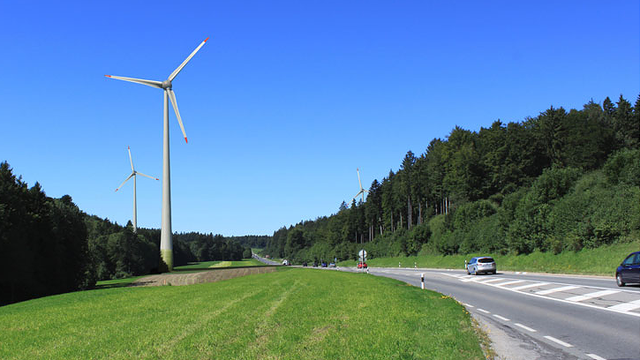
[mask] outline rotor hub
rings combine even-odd
[[[163,81],[162,84],[162,88],[165,89],[172,89],[172,83],[171,81],[167,79],[168,80]]]

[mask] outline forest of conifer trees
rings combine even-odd
[[[621,95],[615,104],[607,97],[601,105],[590,100],[581,110],[550,107],[535,117],[505,124],[499,120],[475,132],[455,126],[446,139],[433,139],[419,156],[408,150],[397,171],[391,170],[385,178],[373,181],[365,202],[342,203],[336,214],[302,222],[276,231],[263,253],[299,262],[323,259],[355,259],[358,250],[363,247],[374,257],[426,254],[451,254],[475,252],[524,254],[534,251],[576,251],[616,242],[632,241],[640,237],[640,95],[633,106]]]

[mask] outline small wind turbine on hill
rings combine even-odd
[[[135,171],[134,167],[131,154],[130,147],[128,147],[128,150],[131,167],[132,172],[122,183],[115,191],[117,192],[129,179],[133,178],[133,219],[132,223],[133,225],[133,233],[137,232],[137,190],[136,181],[137,175],[141,175],[155,180],[160,180],[151,176]]]
[[[359,185],[360,189],[358,193],[353,197],[352,201],[356,199],[359,195],[362,195],[362,203],[364,203],[365,199],[365,193],[368,193],[368,190],[365,190],[362,186],[359,172],[359,168],[357,168],[357,170]]]
[[[187,138],[178,108],[176,98],[172,88],[172,82],[184,67],[201,48],[209,38],[207,38],[171,73],[167,79],[161,82],[159,81],[107,75],[104,76],[111,78],[145,85],[163,90],[164,95],[163,118],[163,169],[161,235],[160,249],[162,259],[168,268],[163,270],[171,271],[173,267],[172,235],[171,222],[171,198],[170,175],[169,123],[169,100],[171,103],[186,142]]]

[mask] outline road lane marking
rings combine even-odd
[[[530,332],[537,332],[537,330],[531,328],[526,326],[519,323],[515,323],[514,325],[515,325],[526,330]]]
[[[538,283],[530,284],[512,288],[510,290],[518,291],[523,290],[529,288],[537,287],[542,286],[550,284],[546,282],[540,282]]]
[[[569,301],[573,301],[577,302],[586,300],[594,298],[601,297],[614,294],[621,292],[617,290],[602,290],[604,291],[600,291],[572,297],[565,299],[565,300]]]
[[[488,283],[498,281],[502,281],[507,279],[501,278],[492,278],[484,281],[481,282],[484,283]]]
[[[478,311],[488,314],[490,314],[490,312],[486,310],[479,308],[477,308]]]
[[[514,280],[512,281],[508,281],[504,283],[494,284],[496,286],[504,286],[519,283],[525,282],[525,280]]]
[[[493,315],[493,316],[501,320],[506,321],[510,321],[510,319],[506,318],[496,314]]]
[[[467,307],[474,308],[474,306],[470,304],[465,304],[467,303],[463,304]]]
[[[570,286],[565,286],[536,292],[537,295],[548,295],[557,292],[559,292],[571,290],[579,288],[581,286],[576,286],[568,285]]]
[[[568,348],[572,347],[574,346],[565,342],[550,336],[544,336],[544,338],[545,338],[556,343]]]
[[[594,354],[586,354],[586,355],[595,360],[606,360],[606,359]]]
[[[607,308],[607,309],[626,312],[640,308],[640,300],[637,300],[626,303],[624,303],[612,306]]]

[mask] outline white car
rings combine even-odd
[[[488,274],[488,273],[495,274],[496,272],[496,264],[493,258],[489,257],[473,257],[467,265],[467,274],[471,274],[478,275],[479,273],[483,273]]]
[[[291,265],[290,264],[289,261],[285,259],[285,260],[282,261],[282,265],[287,266]]]

